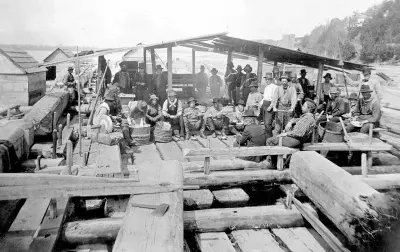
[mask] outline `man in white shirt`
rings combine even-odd
[[[265,77],[264,78],[266,79],[267,85],[264,90],[263,94],[263,98],[261,102],[260,101],[261,107],[262,119],[263,119],[266,132],[267,136],[267,138],[272,137],[272,124],[274,117],[274,112],[272,106],[272,98],[274,93],[275,93],[277,86],[274,81],[272,74],[273,73],[266,73]]]

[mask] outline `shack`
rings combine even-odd
[[[46,89],[46,75],[47,69],[44,67],[39,67],[39,62],[26,52],[16,49],[4,48],[0,48],[0,104],[16,104],[30,106],[34,104],[45,95]]]
[[[57,61],[66,60],[74,57],[74,55],[70,50],[63,48],[58,48],[55,50],[43,60],[46,63],[54,61]],[[49,66],[47,67],[48,71],[46,76],[46,80],[55,80],[58,76],[58,79],[62,78],[64,72],[66,72],[68,67],[70,63],[66,62],[55,66]]]

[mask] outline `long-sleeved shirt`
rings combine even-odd
[[[156,104],[155,106],[149,103],[147,112],[146,117],[154,121],[157,121],[162,115],[162,110],[160,105]]]
[[[173,101],[169,100],[169,98],[166,99],[164,103],[162,112],[164,116],[169,117],[170,117],[169,111],[175,107],[177,106],[177,111],[176,116],[178,117],[182,115],[182,105],[181,101],[175,98],[175,100]],[[169,109],[168,107],[168,103],[170,107]]]
[[[218,110],[214,107],[210,107],[210,109],[209,107],[204,115],[204,119],[210,118],[210,117],[214,119],[215,118],[223,118],[221,117],[225,115],[225,111],[224,113],[223,110]]]
[[[231,85],[235,85],[236,70],[232,69],[227,69],[227,70],[224,77],[225,83],[230,86]]]
[[[131,88],[131,84],[130,77],[128,72],[120,71],[116,73],[113,80],[113,84],[117,82],[122,89],[126,89]]]
[[[63,83],[65,85],[74,85],[75,83],[75,79],[73,75],[74,74],[72,74],[68,72],[63,76],[62,84]]]
[[[242,81],[242,79],[245,74],[242,72],[237,72],[235,76],[235,81],[236,87],[241,87]]]
[[[331,87],[335,87],[335,85],[334,84],[329,82],[329,83],[324,82],[322,83],[321,84],[322,90],[322,94],[325,95],[329,95],[330,89]]]
[[[380,102],[381,101],[382,101],[384,93],[381,85],[378,81],[370,79],[367,81],[362,80],[358,81],[354,81],[350,79],[350,78],[346,76],[346,82],[350,85],[355,86],[361,88],[362,85],[368,85],[373,92],[372,94],[373,98],[378,98]]]
[[[222,79],[217,75],[213,75],[209,77],[209,84],[211,89],[214,88],[220,88],[223,84]]]
[[[340,97],[339,97],[335,100],[331,100],[328,102],[327,109],[327,114],[329,114],[335,117],[338,117],[344,115],[346,111],[345,110],[345,101]]]
[[[146,73],[140,74],[142,73],[137,72],[135,75],[134,80],[134,87],[135,85],[137,89],[147,89],[148,87],[148,81],[149,83],[148,77]]]
[[[287,136],[296,138],[303,143],[307,140],[310,135],[311,135],[313,127],[315,123],[315,119],[313,114],[308,112],[308,113],[303,114],[300,118],[294,118],[289,122],[295,123],[295,124],[292,130],[287,132]]]
[[[288,86],[286,90],[282,87],[284,86],[278,86],[278,88],[276,90],[274,96],[273,94],[272,105],[274,107],[276,107],[281,104],[285,106],[286,106],[290,105],[293,110],[295,108],[297,100],[297,95],[296,91],[293,87],[289,86]]]
[[[183,117],[185,117],[191,122],[197,122],[203,115],[203,114],[199,109],[195,107],[196,108],[194,108],[189,107],[184,110]]]
[[[361,120],[366,120],[371,123],[375,123],[379,121],[381,116],[380,102],[379,102],[377,98],[372,98],[372,96],[369,100],[365,100],[362,98],[360,98],[358,104],[357,104],[355,109],[352,114],[354,116],[359,116],[360,121]]]
[[[262,104],[263,101],[272,101],[273,96],[278,86],[274,83],[271,83],[267,85],[264,90],[263,97],[261,104]]]
[[[255,109],[259,109],[261,106],[262,105],[261,102],[263,100],[263,96],[259,91],[253,93],[249,93],[248,98],[246,104],[246,108],[248,109],[252,108]],[[256,107],[258,108],[255,108]]]

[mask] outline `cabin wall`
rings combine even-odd
[[[28,76],[20,74],[9,74],[5,75],[0,73],[0,104],[7,105],[15,104],[19,104],[25,106],[29,106],[28,91]]]
[[[24,72],[10,61],[5,55],[1,54],[0,55],[0,66],[1,66],[0,70],[0,74],[23,74]]]
[[[28,75],[28,82],[29,102],[29,106],[31,106],[44,96],[46,92],[46,72],[40,72],[36,73],[33,73]]]

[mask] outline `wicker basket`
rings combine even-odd
[[[172,140],[172,129],[167,129],[169,130],[164,129],[163,124],[163,122],[158,122],[155,127],[154,132],[154,141],[157,142],[164,143],[171,142]]]
[[[140,145],[145,145],[150,143],[150,125],[146,125],[142,127],[138,127],[130,126],[130,129],[132,140],[134,140]]]

